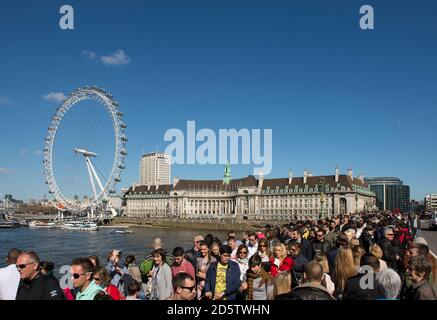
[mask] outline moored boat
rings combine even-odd
[[[99,228],[96,222],[88,222],[74,221],[70,221],[72,222],[67,222],[61,225],[61,228],[65,230],[69,230],[86,231],[97,231]]]
[[[31,221],[29,224],[29,228],[35,228],[49,229],[56,228],[56,224],[52,222],[47,222],[35,221]]]
[[[16,221],[10,221],[2,220],[4,221],[0,221],[0,228],[10,229],[12,228],[16,228],[20,227],[20,223]]]

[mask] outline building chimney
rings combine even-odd
[[[176,186],[180,179],[177,177],[173,177],[173,188]]]
[[[140,183],[138,182],[133,182],[132,187],[132,191],[135,192],[135,190],[139,185],[140,187]]]
[[[258,188],[261,189],[262,189],[264,178],[264,172],[262,171],[259,172],[258,183]]]
[[[292,171],[288,171],[288,184],[291,184],[293,179],[293,172]]]
[[[353,173],[352,169],[348,169],[347,171],[347,175],[351,178],[352,181],[353,179]]]
[[[305,170],[304,171],[303,183],[306,184],[307,182],[308,172],[309,171]]]
[[[362,174],[359,175],[359,179],[363,184],[364,182],[364,175]]]
[[[336,167],[335,172],[335,182],[338,183],[339,181],[339,179],[340,171],[338,167]]]

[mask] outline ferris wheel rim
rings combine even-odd
[[[118,109],[118,104],[113,98],[111,94],[102,89],[95,86],[85,86],[85,87],[75,89],[60,105],[53,116],[50,124],[48,128],[48,133],[45,139],[44,158],[43,162],[44,166],[46,181],[49,191],[56,200],[58,209],[64,211],[83,211],[91,208],[95,208],[106,200],[108,192],[114,190],[117,183],[121,181],[120,177],[121,173],[124,168],[124,161],[127,154],[126,147],[127,136],[125,132],[126,126],[122,119],[123,113]],[[56,138],[56,134],[63,118],[72,107],[83,100],[93,100],[101,103],[110,114],[114,130],[115,145],[114,156],[110,175],[105,181],[103,190],[98,193],[97,197],[92,198],[89,203],[83,204],[79,204],[68,199],[62,192],[58,186],[54,172],[53,163],[53,149]]]

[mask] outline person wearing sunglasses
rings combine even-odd
[[[13,248],[8,253],[6,259],[7,266],[3,268],[0,268],[0,300],[15,300],[18,287],[20,280],[20,275],[16,267],[16,263],[17,259],[21,252],[19,249]]]
[[[73,260],[71,264],[70,273],[73,283],[73,287],[77,290],[76,300],[94,300],[95,295],[104,290],[96,283],[93,277],[94,267],[91,261],[87,258],[78,258]]]
[[[255,233],[250,233],[249,236],[249,243],[247,247],[248,249],[248,254],[247,259],[250,259],[250,257],[257,253],[258,249],[258,235]]]
[[[312,246],[314,255],[321,253],[327,254],[331,249],[329,242],[325,241],[324,236],[325,238],[325,231],[321,228],[315,232],[315,236],[312,242]]]
[[[17,259],[16,266],[21,278],[16,296],[16,300],[64,300],[65,298],[57,280],[53,277],[47,277],[41,273],[39,265],[40,260],[37,254],[33,251],[25,251],[20,254]]]
[[[269,247],[269,240],[265,238],[261,239],[260,238],[258,245],[258,254],[261,258],[263,263],[264,262],[269,262],[269,261],[271,254]]]
[[[97,285],[101,287],[105,293],[109,295],[114,300],[124,300],[124,296],[120,293],[117,287],[112,284],[111,283],[111,279],[109,274],[105,267],[101,266],[100,266],[96,268],[95,269],[93,275],[93,279]]]
[[[394,232],[392,228],[386,228],[384,232],[384,238],[377,242],[383,251],[383,255],[382,259],[386,262],[388,267],[398,272],[397,262],[400,260],[400,256],[399,252],[401,251],[399,247],[397,247],[397,242],[395,241]]]
[[[249,261],[248,256],[249,252],[248,247],[244,245],[240,245],[237,250],[237,258],[236,262],[238,263],[240,270],[240,281],[244,280],[243,279],[243,277],[246,273],[249,267]]]
[[[181,272],[174,276],[172,283],[174,288],[173,295],[167,300],[193,300],[195,296],[196,292],[196,287],[194,279],[189,273]]]

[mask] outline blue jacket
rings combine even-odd
[[[227,300],[236,300],[236,296],[238,292],[240,284],[240,269],[238,264],[230,259],[226,272],[226,287],[225,296]],[[217,266],[219,262],[215,262],[210,265],[207,272],[205,284],[204,288],[204,292],[210,292],[215,293],[216,280],[217,270]]]
[[[109,261],[106,268],[111,278],[111,284],[115,286],[116,286],[120,293],[122,293],[126,296],[128,296],[128,287],[129,283],[132,281],[133,277],[129,274],[129,270],[124,265],[120,265],[120,269],[124,272],[123,276],[117,273],[116,271],[116,267],[113,262]]]

